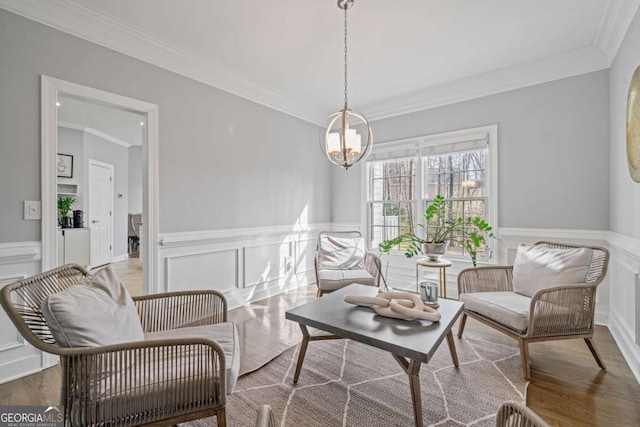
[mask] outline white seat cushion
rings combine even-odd
[[[593,250],[589,248],[563,249],[555,249],[540,245],[531,245],[520,244],[518,249],[513,268],[513,290],[518,293],[532,298],[535,293],[543,289],[552,287],[557,285],[568,284],[584,283],[592,260]]]
[[[523,332],[527,330],[528,326],[531,298],[514,292],[506,291],[502,292],[489,292],[467,293],[460,295],[460,299],[465,305],[465,309],[482,315],[515,330]]]
[[[318,273],[318,288],[323,291],[331,291],[336,290],[354,283],[376,286],[375,279],[367,270],[361,269],[354,269],[350,270],[320,270]]]
[[[149,340],[179,338],[203,338],[215,340],[224,351],[225,359],[227,390],[227,395],[233,392],[239,374],[240,364],[240,358],[239,341],[237,329],[233,323],[226,322],[220,324],[181,328],[150,333],[145,334],[145,340]]]
[[[77,284],[44,299],[41,305],[42,313],[53,336],[59,345],[65,347],[85,347],[106,345],[143,340],[144,334],[133,300],[110,267],[106,267],[98,272],[95,276],[89,276]]]

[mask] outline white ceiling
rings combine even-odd
[[[358,0],[349,12],[349,105],[375,119],[608,68],[637,9],[640,0]],[[335,0],[240,1],[236,0],[39,0],[0,0],[0,6],[38,21],[310,121],[317,123],[342,106],[343,16]]]
[[[57,119],[60,126],[89,131],[106,139],[121,145],[142,145],[143,141],[144,130],[145,116],[112,107],[65,97],[59,97],[57,101],[59,105],[57,109]]]

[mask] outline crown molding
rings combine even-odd
[[[609,68],[609,62],[604,52],[599,48],[592,46],[588,46],[538,60],[528,62],[436,86],[422,90],[376,102],[360,108],[361,112],[366,115],[369,121],[373,121],[457,103],[548,82]]]
[[[63,122],[58,122],[57,126],[81,131],[87,133],[91,134],[98,137],[126,148],[130,148],[133,144],[124,141],[98,130],[91,127],[79,125],[71,123]]]
[[[640,6],[640,0],[607,0],[606,12],[603,16],[593,42],[594,45],[602,49],[607,54],[609,66],[613,61],[622,43],[630,25]]]
[[[0,7],[34,21],[176,73],[311,123],[318,124],[323,123],[324,115],[317,111],[290,98],[278,91],[251,77],[201,55],[189,52],[172,43],[139,30],[122,22],[94,11],[84,6],[69,0],[0,0]]]
[[[146,33],[113,18],[96,12],[71,0],[0,0],[0,7],[32,20],[200,82],[217,88],[316,125],[322,124],[325,118],[324,112],[301,103],[249,76],[204,56],[186,51],[171,42]],[[640,4],[640,0],[606,0],[605,12],[592,45],[533,61],[442,84],[418,91],[374,102],[359,108],[371,121],[392,117],[469,100],[609,68]]]

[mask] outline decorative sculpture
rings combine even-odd
[[[418,295],[404,292],[397,292],[381,292],[375,297],[355,295],[345,295],[344,301],[351,304],[371,308],[378,314],[383,316],[405,320],[423,319],[435,322],[440,321],[441,316],[438,311],[424,304]]]

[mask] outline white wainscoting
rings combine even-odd
[[[158,281],[151,293],[192,289],[217,289],[227,297],[229,309],[292,289],[315,283],[313,264],[318,232],[330,229],[334,230],[353,229],[353,224],[321,224],[265,227],[197,232],[160,234],[159,243],[159,265],[164,266],[158,273]]]
[[[27,343],[18,332],[3,310],[0,310],[0,383],[4,383],[40,370],[49,363],[40,352]],[[19,242],[15,243],[0,243],[0,289],[8,284],[40,272],[41,248],[40,242]]]
[[[640,240],[631,238],[618,233],[610,232],[608,241],[612,256],[609,271],[609,276],[611,285],[610,294],[610,316],[609,327],[610,331],[636,378],[640,383]]]

